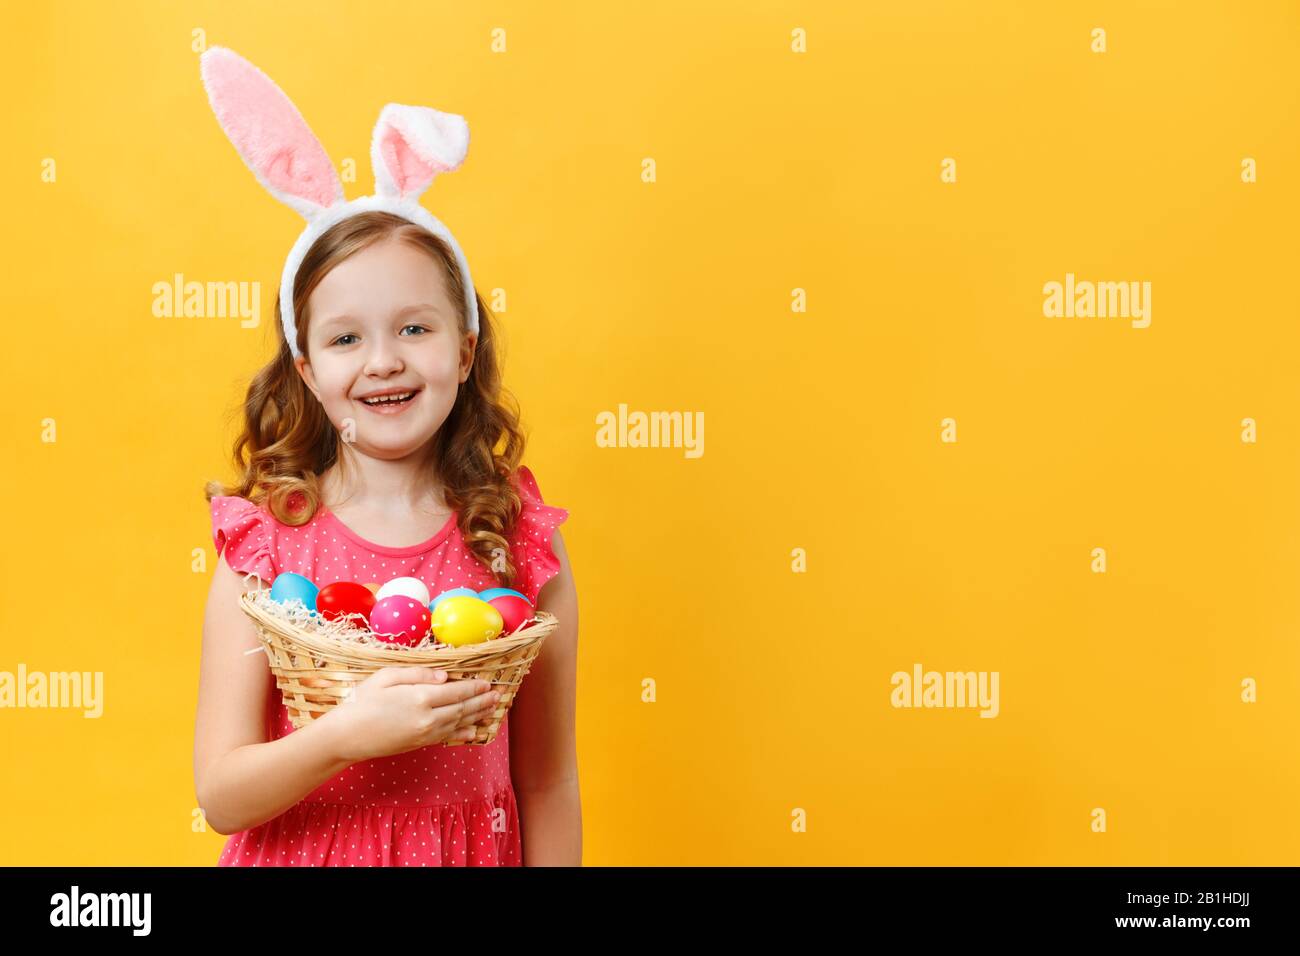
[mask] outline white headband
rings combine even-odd
[[[219,124],[259,182],[276,198],[291,207],[308,221],[284,264],[279,294],[284,335],[294,356],[300,357],[293,306],[293,285],[304,256],[319,236],[340,221],[366,211],[386,211],[421,226],[446,242],[456,257],[465,292],[467,325],[471,332],[479,332],[477,300],[467,261],[452,233],[417,201],[438,174],[459,169],[468,149],[468,127],[463,117],[427,108],[390,103],[382,108],[372,136],[371,159],[376,184],[374,194],[348,202],[329,155],[285,93],[256,66],[227,48],[213,46],[200,55],[200,74]]]

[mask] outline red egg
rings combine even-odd
[[[352,582],[337,582],[326,586],[319,591],[316,601],[316,609],[328,620],[335,620],[346,614],[359,614],[367,621],[376,602],[375,595],[364,585]]]
[[[509,636],[523,624],[534,616],[534,609],[526,599],[511,595],[502,595],[487,602],[501,614],[503,622],[502,636]]]
[[[412,646],[419,643],[429,632],[431,619],[427,606],[416,600],[405,595],[398,594],[386,597],[376,602],[369,615],[370,629],[380,640]]]

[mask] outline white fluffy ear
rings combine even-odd
[[[430,186],[437,174],[457,170],[465,158],[469,137],[467,124],[462,116],[441,112],[430,108],[389,103],[382,109],[372,137],[371,157],[376,183],[375,195],[404,199],[416,199]]]

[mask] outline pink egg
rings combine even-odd
[[[411,646],[418,644],[430,631],[430,616],[427,606],[408,596],[398,594],[388,596],[376,602],[369,616],[370,628],[374,635],[383,641]]]

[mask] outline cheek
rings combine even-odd
[[[317,369],[316,376],[317,387],[321,394],[321,402],[327,406],[336,403],[348,401],[354,379],[350,371],[333,362],[328,365]]]
[[[423,364],[422,375],[428,382],[444,385],[456,385],[459,375],[458,356],[454,354],[449,354],[441,349],[437,354],[432,356]]]

